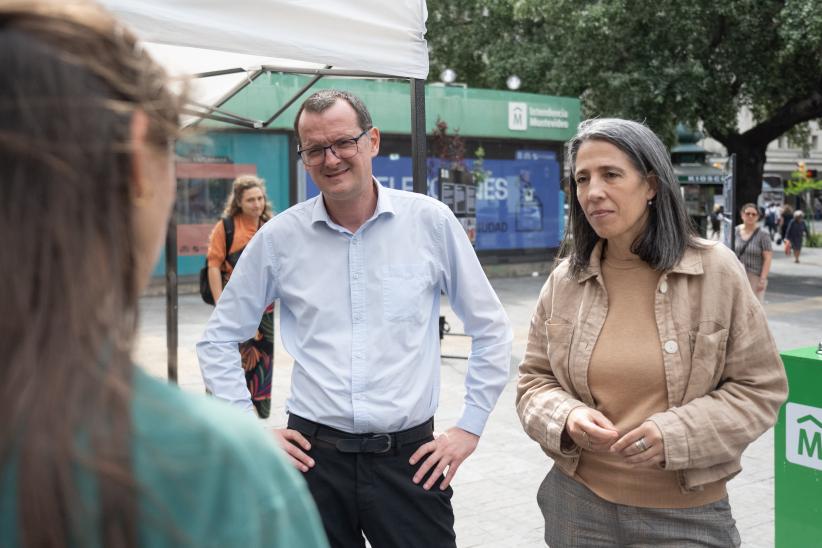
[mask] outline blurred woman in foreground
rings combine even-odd
[[[214,402],[188,395],[148,376],[132,365],[131,354],[137,323],[138,297],[147,283],[162,244],[175,193],[172,145],[177,129],[179,102],[166,88],[164,72],[141,50],[133,35],[93,3],[52,1],[0,3],[0,192],[1,314],[0,356],[0,546],[325,546],[315,511],[302,482],[255,423]]]
[[[568,147],[572,197],[569,229],[562,260],[549,277],[539,297],[519,375],[517,409],[525,430],[556,463],[540,487],[537,500],[545,519],[545,541],[553,548],[577,546],[739,546],[740,541],[727,498],[726,482],[741,469],[742,450],[773,424],[787,391],[785,375],[762,308],[752,292],[742,266],[730,248],[693,236],[667,149],[645,125],[620,119],[596,119],[583,122]]]

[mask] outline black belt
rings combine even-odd
[[[432,436],[434,429],[433,417],[424,423],[406,430],[390,433],[381,433],[353,434],[329,427],[289,413],[288,428],[298,431],[307,437],[316,439],[335,446],[338,451],[345,453],[374,453],[379,454],[386,453],[393,449],[416,443]]]

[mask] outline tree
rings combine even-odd
[[[799,170],[792,173],[791,178],[786,182],[785,193],[792,196],[800,196],[804,204],[804,211],[807,222],[808,230],[807,242],[809,247],[820,247],[819,235],[815,231],[814,223],[812,221],[815,217],[815,208],[813,204],[813,192],[822,190],[822,180],[815,180],[808,176],[807,170]]]
[[[791,130],[800,134],[810,120],[822,118],[822,0],[658,0],[651,2],[636,0],[429,0],[429,38],[433,79],[445,65],[456,70],[461,80],[472,86],[502,88],[508,75],[516,72],[523,82],[522,91],[581,97],[585,116],[617,116],[644,121],[670,145],[674,143],[676,123],[700,124],[706,133],[737,155],[738,174],[737,203],[754,202],[760,191],[767,144]],[[753,114],[753,127],[742,132],[737,119],[743,106]]]

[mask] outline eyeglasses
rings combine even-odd
[[[297,155],[305,165],[310,167],[319,165],[323,163],[325,158],[325,151],[328,150],[338,159],[348,159],[353,157],[359,152],[358,147],[358,142],[362,137],[366,135],[371,128],[368,128],[357,136],[353,138],[342,139],[330,145],[306,148],[307,149],[298,148]]]
[[[748,211],[743,213],[744,216],[758,216],[758,212]]]

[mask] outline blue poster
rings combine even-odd
[[[517,151],[517,160],[486,159],[483,164],[486,179],[478,184],[476,196],[476,250],[482,251],[555,248],[559,246],[562,229],[559,164],[553,151]],[[413,190],[411,158],[393,155],[376,157],[373,161],[373,173],[383,186],[409,191]],[[430,195],[438,197],[438,186],[435,174],[438,160],[429,158],[428,186]],[[306,196],[310,198],[318,194],[318,190],[308,174],[306,176]],[[473,160],[465,160],[465,170],[472,171]]]

